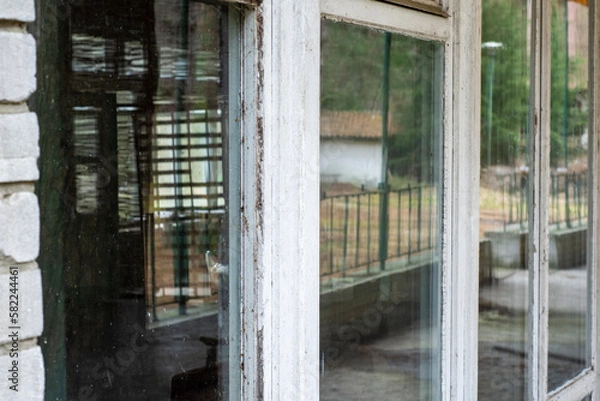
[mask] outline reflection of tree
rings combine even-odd
[[[389,105],[390,109],[389,170],[395,175],[409,176],[414,179],[429,180],[432,155],[431,145],[434,98],[432,94],[435,76],[433,72],[434,60],[434,47],[432,43],[392,34],[390,62],[390,78]],[[340,23],[323,22],[322,53],[321,108],[325,110],[382,111],[382,83],[384,51],[384,36],[382,32]]]
[[[526,163],[528,119],[529,75],[530,61],[528,31],[530,24],[527,8],[527,2],[523,0],[483,0],[482,42],[492,41],[501,42],[504,46],[496,52],[494,78],[492,132],[492,164],[505,164]],[[552,0],[551,43],[551,163],[556,164],[563,160],[563,133],[570,135],[581,134],[587,118],[577,105],[585,95],[585,87],[586,81],[577,76],[584,61],[571,57],[569,61],[569,81],[571,85],[566,84],[567,52],[565,14],[565,0]],[[487,96],[482,96],[481,119],[481,132],[487,132],[487,120],[485,115],[489,101]],[[488,65],[491,61],[491,55],[483,49],[482,58],[482,82],[487,82]],[[481,141],[481,155],[487,154],[487,141]],[[482,86],[483,95],[487,87]]]
[[[569,136],[580,135],[587,124],[587,112],[582,109],[581,102],[586,103],[587,93],[587,76],[579,76],[586,61],[579,57],[569,55],[569,48],[571,44],[567,42],[567,30],[580,29],[581,26],[568,27],[567,16],[568,3],[563,0],[553,0],[552,14],[551,63],[551,162],[556,165],[566,165],[569,156],[565,141]]]
[[[526,139],[528,112],[528,83],[529,63],[527,34],[528,24],[528,19],[526,7],[527,2],[522,0],[483,0],[482,42],[494,41],[503,43],[503,48],[496,50],[495,57],[485,50],[482,54],[482,82],[487,82],[486,74],[493,57],[495,58],[492,122],[492,139],[491,143],[492,159],[492,164],[513,164],[518,160],[523,162],[526,144]],[[489,100],[488,96],[482,96],[481,119],[481,132],[487,132],[488,128],[486,115]],[[481,141],[482,161],[487,153],[487,141]],[[487,89],[482,85],[482,93]]]

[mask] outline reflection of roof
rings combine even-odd
[[[377,140],[382,138],[382,117],[380,112],[376,111],[321,111],[320,124],[320,134],[321,138],[343,138],[360,139]]]

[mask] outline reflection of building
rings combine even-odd
[[[380,112],[360,111],[326,111],[321,113],[320,130],[320,160],[321,182],[326,183],[348,183],[372,189],[377,187],[381,180],[382,146],[382,117]]]

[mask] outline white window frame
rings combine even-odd
[[[319,32],[320,21],[318,0],[263,0],[258,6],[246,9],[242,19],[242,68],[241,165],[242,171],[241,194],[241,320],[241,400],[318,400],[319,294],[318,258],[319,254],[318,226],[319,204],[318,184],[319,48],[320,41]]]
[[[590,124],[591,145],[588,158],[590,176],[587,260],[588,271],[587,318],[587,367],[577,376],[550,392],[547,385],[548,377],[549,263],[549,227],[548,223],[550,168],[550,111],[551,20],[552,4],[543,0],[533,0],[532,5],[532,22],[531,41],[532,62],[531,67],[530,110],[531,132],[529,146],[532,150],[530,167],[531,181],[529,192],[529,227],[530,239],[528,248],[529,282],[529,363],[528,398],[532,400],[564,401],[579,401],[591,393],[594,401],[600,400],[600,377],[598,373],[598,325],[597,316],[599,291],[598,274],[598,251],[600,245],[598,235],[599,198],[598,173],[598,154],[600,142],[598,136],[598,82],[595,71],[598,64],[598,32],[599,14],[592,0],[589,5],[590,25],[589,68]]]
[[[443,43],[444,54],[443,79],[443,176],[441,324],[442,334],[441,388],[443,401],[471,401],[477,399],[479,204],[479,132],[481,44],[481,5],[479,0],[443,1],[447,17],[372,0],[263,0],[259,2],[246,1],[241,14],[241,114],[239,118],[241,137],[241,237],[239,259],[241,268],[240,295],[240,351],[241,375],[239,398],[245,400],[319,400],[319,112],[320,22],[322,17],[360,24]],[[534,28],[532,32],[533,54],[531,99],[533,126],[530,147],[535,151],[531,170],[536,184],[531,186],[530,234],[538,240],[530,241],[530,311],[530,354],[531,373],[528,398],[534,401],[578,401],[593,390],[593,400],[600,401],[600,377],[597,370],[599,324],[595,312],[600,306],[597,271],[600,242],[597,229],[600,210],[598,176],[592,173],[588,259],[590,265],[589,318],[590,368],[549,395],[547,390],[548,308],[548,244],[547,203],[549,164],[549,115],[544,114],[549,105],[549,36],[550,6],[546,0],[532,0]],[[600,19],[592,0],[589,8],[592,15],[590,50],[590,134],[600,131],[599,90],[593,71],[600,61]],[[599,135],[591,135],[590,172],[598,170]]]
[[[476,396],[476,361],[477,337],[477,300],[478,204],[478,135],[448,135],[452,132],[478,132],[480,40],[473,32],[479,32],[480,8],[476,0],[466,0],[449,8],[451,19],[394,5],[366,0],[264,0],[257,6],[246,9],[243,14],[242,32],[241,201],[241,364],[242,368],[241,400],[319,400],[319,151],[320,23],[321,15],[444,43],[443,105],[444,155],[443,266],[472,266],[464,269],[444,269],[442,280],[443,295],[442,316],[442,400],[473,400]],[[461,240],[452,235],[461,226]],[[451,67],[459,59],[454,55],[460,55],[460,68]],[[462,188],[451,193],[451,188]]]
[[[442,43],[444,48],[442,122],[443,142],[443,185],[441,279],[441,399],[445,401],[456,400],[475,400],[477,396],[477,342],[478,300],[479,198],[479,108],[480,34],[480,4],[475,1],[452,2],[449,10],[450,18],[382,3],[376,3],[366,0],[321,0],[321,11],[324,16],[352,23],[356,23]],[[474,135],[457,135],[466,132]]]

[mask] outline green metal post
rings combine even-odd
[[[381,176],[380,188],[381,192],[380,197],[380,202],[379,225],[380,230],[379,235],[379,252],[380,270],[384,270],[388,252],[388,220],[389,196],[387,176],[388,154],[389,109],[389,84],[390,64],[391,34],[388,32],[384,32],[384,50],[383,73],[382,98],[383,98],[382,111],[382,153]]]
[[[348,232],[348,228],[349,200],[349,196],[345,194],[345,205],[344,226],[344,230],[343,253],[342,276],[344,277],[346,276],[347,258],[347,254]]]
[[[155,231],[154,213],[147,213],[147,223],[148,227],[146,232],[149,233],[149,243],[147,246],[150,252],[151,277],[152,293],[151,297],[152,307],[152,315],[153,321],[157,321],[158,319],[156,311],[156,269],[155,246]]]
[[[492,52],[490,55],[490,59],[488,65],[488,96],[487,119],[487,131],[486,152],[487,150],[486,165],[487,167],[491,166],[491,152],[492,122],[493,100],[493,81],[495,58],[495,53]]]
[[[360,208],[361,200],[361,195],[359,194],[355,197],[357,197],[357,212],[356,233],[356,238],[355,259],[355,266],[359,266],[359,262],[360,244],[360,228],[361,212]]]
[[[577,180],[577,208],[578,222],[580,223],[581,222],[582,212],[581,214],[582,206],[582,179],[581,175],[578,175]]]
[[[569,34],[568,11],[568,1],[564,1],[564,6],[565,30],[565,77],[564,88],[563,111],[563,149],[564,165],[565,169],[568,168],[568,156],[567,141],[568,119],[568,104],[569,62],[569,39],[568,32]]]
[[[371,192],[369,192],[368,195],[368,201],[367,206],[368,210],[367,221],[367,273],[370,273],[371,255],[371,203],[372,205],[371,198]]]
[[[566,174],[565,175],[565,216],[566,224],[567,228],[571,228],[570,206],[569,193],[569,177],[568,173]]]
[[[429,212],[430,220],[428,226],[428,249],[431,249],[433,245],[432,241],[433,221],[433,188],[429,186]]]
[[[482,47],[489,50],[489,60],[487,72],[488,86],[488,96],[487,119],[487,150],[487,167],[491,166],[492,128],[493,95],[493,84],[495,64],[496,49],[500,48],[503,44],[496,42],[487,42],[482,45]]]
[[[329,257],[329,266],[330,274],[333,274],[333,247],[334,225],[334,215],[333,211],[334,201],[334,197],[330,198],[330,233],[329,248],[330,252]]]
[[[557,205],[557,189],[556,178],[555,176],[551,176],[551,207],[549,219],[550,224],[553,224],[554,222],[559,223],[558,218],[557,220],[555,216],[555,212]]]
[[[409,183],[408,190],[408,261],[410,262],[411,258],[412,246],[412,189]]]
[[[402,190],[397,191],[397,203],[398,201],[397,210],[398,217],[397,224],[397,255],[400,256],[401,254],[401,216],[402,218],[401,211],[401,196]]]
[[[187,242],[187,231],[184,220],[182,222],[183,202],[182,198],[183,194],[181,186],[183,182],[181,175],[182,173],[181,153],[180,149],[182,141],[181,125],[184,114],[184,96],[186,87],[187,73],[184,77],[176,76],[177,84],[176,100],[177,104],[177,109],[175,115],[175,150],[173,151],[174,161],[175,195],[174,232],[173,244],[174,250],[174,281],[175,287],[179,289],[179,293],[176,297],[179,307],[179,314],[182,315],[186,314],[186,307],[188,295],[184,293],[184,288],[189,289],[189,262]],[[187,66],[187,56],[189,44],[188,24],[189,14],[189,0],[181,0],[181,36],[180,65]]]
[[[422,188],[420,185],[418,188],[418,220],[417,233],[418,231],[417,238],[417,251],[421,251],[421,243],[422,221]]]

